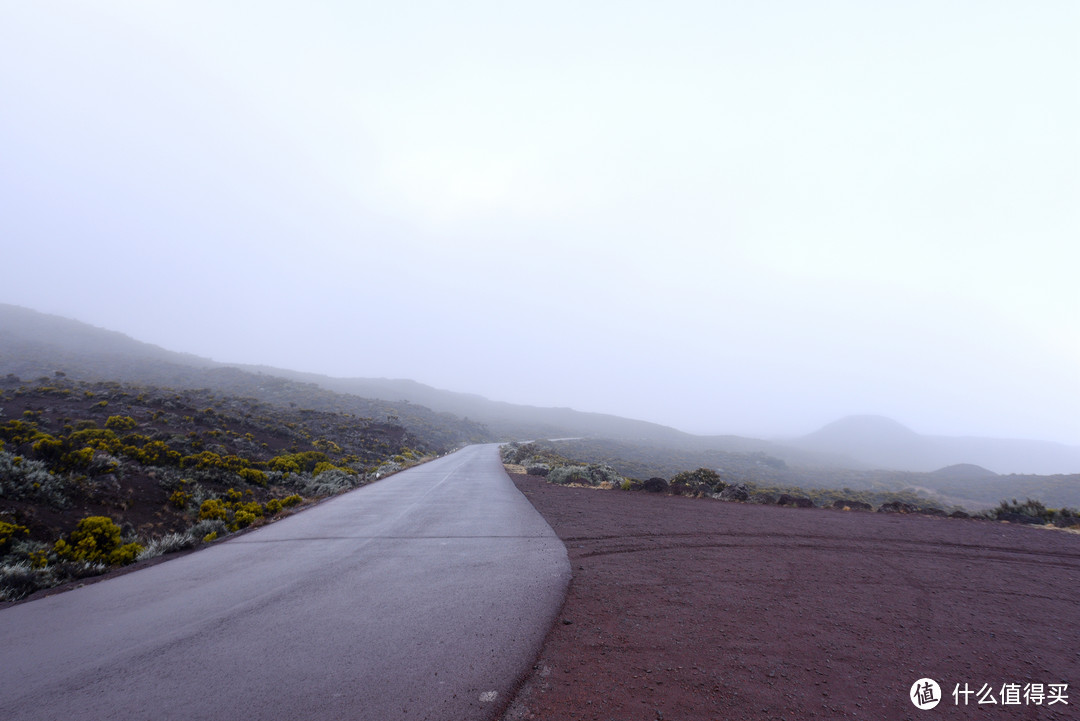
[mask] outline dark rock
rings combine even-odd
[[[736,484],[726,487],[719,495],[719,499],[727,501],[744,502],[748,500],[750,496],[750,492],[744,484]]]
[[[860,511],[873,511],[873,507],[869,504],[861,501],[845,499],[837,499],[832,503],[832,508],[839,510]]]
[[[899,501],[887,502],[878,508],[878,513],[902,513],[906,514],[917,513],[920,509],[916,506],[909,503]]]
[[[788,506],[795,506],[801,508],[812,508],[816,506],[810,498],[803,496],[795,496],[785,493],[777,499],[777,505]]]
[[[949,516],[951,518],[970,518],[969,514],[963,511],[957,511],[950,513]]]
[[[1013,523],[1023,524],[1042,525],[1047,522],[1043,519],[1038,517],[1015,513],[1003,512],[999,512],[997,516],[997,520]]]
[[[644,481],[641,485],[641,489],[648,492],[659,493],[666,492],[668,489],[668,483],[664,478],[654,477]]]
[[[766,505],[776,505],[776,497],[771,494],[763,492],[756,492],[749,499],[751,503]]]
[[[918,509],[918,513],[923,515],[927,515],[945,517],[948,515],[944,510],[938,508],[932,507],[921,507]]]

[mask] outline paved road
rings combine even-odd
[[[503,472],[495,446],[476,446],[394,476],[214,547],[130,574],[0,611],[0,718],[11,721],[26,719],[357,719],[387,721],[398,719],[486,720],[495,714],[518,678],[528,670],[564,597],[570,574],[565,547]]]

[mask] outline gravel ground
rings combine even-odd
[[[748,505],[644,493],[559,487],[532,476],[512,474],[513,480],[566,543],[574,574],[567,599],[532,672],[503,716],[504,721],[590,719],[609,721],[712,719],[1061,719],[1080,718],[1080,535],[993,522],[886,514]],[[938,681],[941,701],[934,710],[921,710],[908,698],[913,684],[924,677]],[[1042,705],[1022,694],[1027,684],[1043,684]],[[1065,702],[1050,703],[1051,684],[1068,684]],[[1019,704],[1005,704],[1014,684],[1018,685]]]

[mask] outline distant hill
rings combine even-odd
[[[58,372],[77,379],[91,381],[113,381],[179,389],[211,389],[227,395],[254,399],[286,407],[343,413],[379,420],[390,418],[433,447],[449,448],[458,444],[494,440],[490,430],[478,422],[466,420],[419,405],[337,393],[316,385],[274,375],[250,372],[193,355],[173,352],[131,338],[125,335],[76,321],[0,303],[0,375],[12,374],[26,381],[53,376]]]
[[[577,437],[610,440],[640,458],[651,453],[675,451],[667,457],[706,460],[718,454],[760,454],[784,461],[788,466],[812,469],[889,470],[927,472],[963,464],[981,466],[993,473],[1062,474],[1080,472],[1080,448],[1035,441],[923,436],[888,418],[864,415],[842,419],[802,438],[772,441],[736,436],[696,436],[656,423],[570,409],[527,406],[489,400],[478,395],[441,390],[406,379],[338,378],[260,366],[229,365],[143,343],[117,332],[15,306],[0,303],[0,374],[12,373],[28,380],[62,371],[87,380],[111,380],[181,388],[215,388],[229,394],[323,410],[339,410],[369,417],[396,416],[413,433],[433,433],[443,444],[479,440],[516,440]],[[954,474],[940,481],[961,482]]]
[[[645,448],[657,447],[730,453],[765,453],[782,459],[789,463],[815,465],[836,465],[837,459],[810,451],[786,447],[765,440],[736,436],[698,436],[659,424],[599,413],[584,412],[571,409],[529,406],[490,400],[478,395],[442,390],[410,380],[398,379],[338,378],[260,366],[238,366],[256,372],[312,383],[333,391],[386,400],[418,404],[482,423],[500,438],[522,440],[577,437],[608,439]]]
[[[996,477],[998,474],[980,466],[972,464],[956,464],[934,471],[929,474],[936,478],[960,481],[968,481],[979,480]]]
[[[851,416],[832,423],[809,435],[783,442],[788,445],[814,452],[845,456],[855,462],[882,469],[928,472],[952,466],[982,466],[989,476],[1006,473],[1043,474],[1064,474],[1080,472],[1080,447],[1042,441],[921,435],[893,420],[878,416]]]

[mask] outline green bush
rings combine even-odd
[[[121,530],[110,518],[102,516],[90,516],[81,520],[76,528],[67,539],[59,539],[54,546],[54,550],[59,558],[71,561],[97,563],[107,563],[113,565],[125,565],[134,561],[144,548],[136,543],[121,544]]]
[[[106,428],[116,431],[129,430],[134,428],[138,425],[136,421],[129,416],[123,416],[115,415],[113,416],[109,416],[105,424]]]
[[[133,542],[119,546],[108,555],[108,562],[112,565],[128,565],[134,562],[145,549],[142,545]]]
[[[6,553],[15,537],[20,535],[24,536],[28,535],[29,531],[26,527],[10,523],[4,521],[0,521],[0,555]]]
[[[325,453],[314,451],[309,451],[291,454],[283,454],[271,459],[267,464],[268,468],[273,471],[297,473],[314,471],[315,467],[321,463],[329,463],[330,459]]]
[[[243,468],[238,473],[238,475],[250,484],[257,485],[264,487],[267,485],[267,476],[265,472],[257,469],[247,468]]]
[[[221,499],[209,499],[202,502],[200,507],[199,520],[228,520],[228,510]]]
[[[32,446],[34,454],[40,458],[53,461],[60,459],[64,449],[64,445],[62,441],[49,435],[45,435],[38,440]]]
[[[254,514],[244,510],[239,510],[235,512],[233,520],[232,529],[235,530],[249,526],[256,520],[256,516]]]

